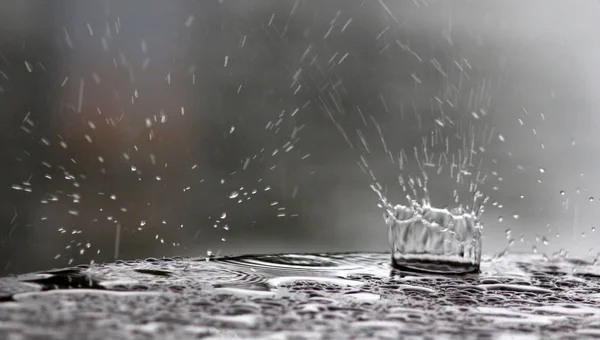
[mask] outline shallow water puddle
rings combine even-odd
[[[574,262],[544,262],[535,257],[511,255],[499,260],[484,259],[481,274],[458,275],[420,274],[398,271],[390,267],[388,254],[362,254],[300,254],[249,256],[206,260],[182,258],[96,265],[86,268],[78,267],[0,279],[0,332],[20,339],[58,338],[173,339],[201,338],[206,339],[297,339],[434,338],[449,339],[466,338],[521,339],[578,337],[600,337],[600,282],[590,268],[578,268]]]

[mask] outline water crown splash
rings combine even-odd
[[[478,272],[481,258],[482,246],[482,225],[480,218],[483,211],[483,195],[478,191],[473,194],[473,201],[471,206],[466,208],[461,205],[450,210],[446,208],[436,208],[432,206],[426,193],[420,203],[407,195],[408,205],[392,205],[382,194],[378,186],[372,185],[371,188],[378,194],[384,213],[391,249],[392,265],[399,269],[428,272],[461,274]]]

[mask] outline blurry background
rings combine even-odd
[[[90,1],[0,1],[0,122],[1,136],[0,275],[82,263],[161,256],[275,252],[388,250],[387,233],[372,185],[374,176],[392,201],[405,204],[403,185],[426,169],[433,205],[453,205],[454,191],[464,194],[473,183],[486,195],[484,253],[494,254],[506,249],[575,256],[596,256],[599,164],[600,52],[600,5],[595,1],[517,1],[255,0],[185,1],[121,0]]]

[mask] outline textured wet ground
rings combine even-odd
[[[498,260],[485,259],[480,275],[460,276],[424,275],[395,271],[389,267],[389,254],[326,254],[322,255],[289,255],[242,257],[215,260],[178,258],[172,259],[151,259],[72,268],[0,279],[0,339],[325,339],[412,338],[459,339],[600,338],[600,270],[589,263],[565,259],[552,261],[528,255],[511,255]]]

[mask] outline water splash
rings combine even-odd
[[[399,268],[431,272],[457,273],[478,272],[482,249],[482,232],[483,228],[480,218],[484,210],[484,202],[483,195],[479,192],[474,192],[472,204],[465,206],[461,205],[450,210],[432,207],[427,195],[419,202],[407,195],[408,205],[392,205],[375,184],[370,187],[377,193],[380,202],[379,206],[384,209],[384,218],[387,226],[393,264]]]
[[[387,213],[385,217],[389,232],[389,239],[392,250],[392,256],[393,264],[400,268],[407,268],[424,271],[455,273],[474,272],[478,271],[481,257],[482,243],[481,237],[483,228],[479,218],[482,210],[475,199],[473,205],[469,210],[459,207],[451,210],[434,208],[427,202],[420,204],[413,200],[411,206],[396,205],[391,215]]]

